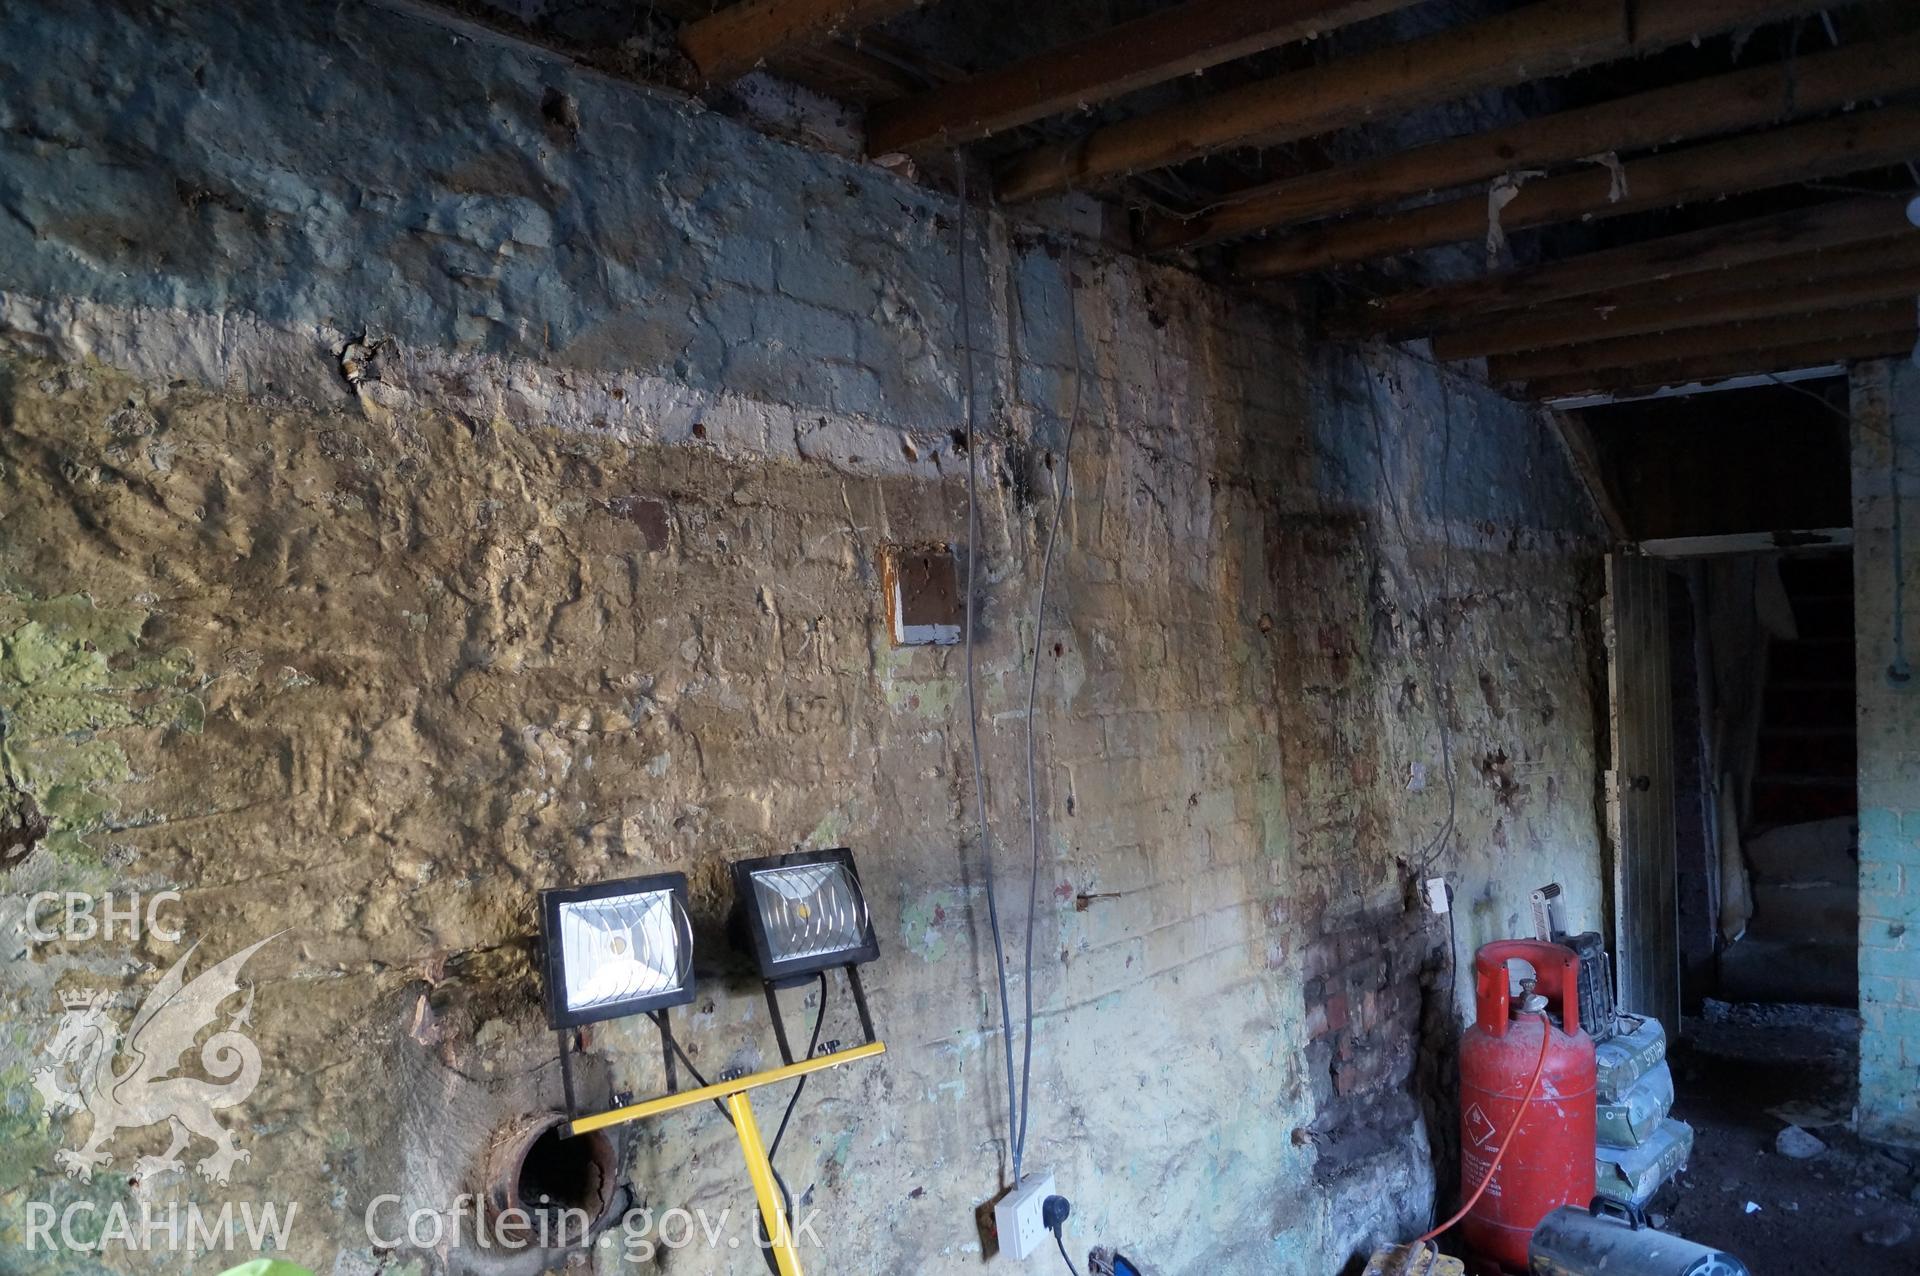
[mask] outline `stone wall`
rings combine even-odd
[[[79,1240],[115,1207],[297,1203],[288,1252],[322,1273],[525,1270],[497,1255],[386,1241],[406,1210],[446,1211],[476,1183],[491,1130],[560,1098],[531,942],[537,889],[672,868],[692,878],[702,997],[675,1020],[702,1071],[765,1065],[774,1050],[758,989],[723,937],[729,860],[802,846],[855,848],[882,941],[866,979],[888,1056],[810,1083],[780,1161],[836,1272],[968,1272],[983,1262],[974,1211],[1004,1183],[1006,1093],[958,651],[891,647],[878,582],[884,547],[966,539],[956,205],[933,192],[758,137],[676,100],[371,5],[120,6],[102,0],[0,15],[0,421],[0,851],[14,917],[35,892],[180,892],[167,935],[10,938],[0,1050],[0,1254],[8,1271],[218,1270],[203,1257],[47,1249],[26,1230],[34,1208],[82,1206]],[[983,518],[979,681],[986,787],[1019,1003],[1028,841],[1023,765],[1034,581],[1077,379],[1082,416],[1039,673],[1040,906],[1035,921],[1033,1130],[1026,1157],[1075,1198],[1074,1239],[1117,1243],[1166,1272],[1319,1272],[1430,1219],[1463,961],[1476,943],[1520,932],[1529,888],[1558,877],[1580,925],[1597,925],[1595,523],[1545,419],[1403,356],[1319,345],[1296,316],[994,218],[968,251]],[[222,1116],[245,1153],[226,1181],[154,1163],[168,1137],[131,1119],[89,1180],[69,1175],[102,1106],[66,1102],[47,1072],[89,1022],[121,1025],[193,943],[188,974],[265,939],[220,1017],[259,1044],[259,1087]],[[640,1208],[732,1210],[721,1240],[632,1268],[748,1272],[748,1195],[726,1123],[701,1109],[641,1126],[620,1151]],[[596,1031],[593,1094],[661,1087],[658,1042],[643,1020]],[[1457,938],[1412,900],[1423,870],[1457,880]],[[858,1032],[836,993],[824,1036]],[[617,1231],[591,1265],[624,1270]]]
[[[1920,596],[1920,550],[1914,537],[1920,502],[1920,372],[1904,361],[1886,361],[1856,370],[1853,386],[1853,453],[1856,625],[1859,714],[1860,1003],[1863,1021],[1859,1118],[1863,1133],[1889,1141],[1920,1145],[1920,933],[1920,756],[1920,682],[1904,664],[1896,670],[1895,628],[1904,616],[1906,661],[1914,661],[1913,607]]]

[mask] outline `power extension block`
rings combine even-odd
[[[1048,1196],[1055,1194],[1053,1172],[1045,1172],[1027,1174],[1016,1187],[994,1204],[994,1219],[999,1248],[1002,1256],[1023,1261],[1043,1245],[1049,1237],[1043,1221],[1043,1204]]]

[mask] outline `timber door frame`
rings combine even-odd
[[[1623,1010],[1660,1019],[1671,1038],[1678,1036],[1681,992],[1678,932],[1667,564],[1658,558],[1616,553],[1607,556],[1606,644],[1608,655],[1609,722],[1612,757],[1604,780],[1611,851],[1612,941],[1618,1001]]]

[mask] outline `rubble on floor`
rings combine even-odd
[[[1708,1000],[1701,1018],[1687,1020],[1684,1038],[1671,1049],[1680,1098],[1675,1108],[1698,1130],[1690,1166],[1652,1204],[1665,1229],[1737,1254],[1760,1271],[1806,1276],[1844,1276],[1920,1269],[1920,1153],[1863,1142],[1850,1128],[1857,1074],[1858,1015],[1828,1006],[1735,1004]],[[1782,1134],[1791,1128],[1825,1146],[1823,1153],[1803,1160],[1782,1153]]]

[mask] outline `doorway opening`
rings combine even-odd
[[[1686,1014],[1700,1015],[1707,1001],[1857,1007],[1858,859],[1852,561],[1848,547],[1679,559],[1669,567],[1668,643],[1673,741],[1673,818],[1681,996]]]

